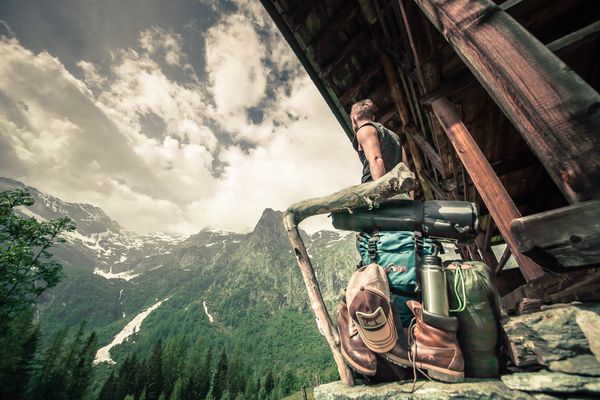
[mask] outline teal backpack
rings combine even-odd
[[[361,257],[362,265],[368,265],[375,262],[386,270],[392,298],[393,307],[404,327],[408,327],[413,316],[405,303],[409,300],[418,300],[416,291],[417,287],[416,253],[415,242],[415,233],[408,231],[397,231],[395,232],[379,232],[372,235],[361,233],[357,235],[357,247]],[[422,246],[422,255],[432,255],[436,245],[429,239],[424,239]]]

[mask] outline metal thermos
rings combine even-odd
[[[431,255],[423,256],[423,264],[421,270],[421,283],[423,306],[424,310],[437,315],[449,316],[449,305],[446,282],[445,269],[442,265],[442,261],[440,257]]]

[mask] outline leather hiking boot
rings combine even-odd
[[[460,382],[464,380],[464,362],[462,353],[457,340],[458,321],[456,317],[447,317],[429,313],[423,310],[421,304],[412,300],[406,303],[415,316],[415,320],[409,333],[409,340],[412,344],[409,351],[408,347],[403,346],[400,339],[392,350],[381,355],[389,361],[401,366],[414,366],[419,369],[425,370],[431,378],[445,382]]]
[[[377,367],[377,360],[375,355],[362,341],[354,324],[350,319],[348,310],[346,304],[342,303],[338,308],[337,327],[340,339],[340,346],[342,355],[350,367],[357,372],[366,376],[375,376]]]

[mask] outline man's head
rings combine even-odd
[[[364,99],[352,105],[351,114],[350,114],[354,131],[356,131],[359,126],[357,124],[358,121],[369,121],[374,120],[375,114],[375,107],[373,103],[370,99]]]

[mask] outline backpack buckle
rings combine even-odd
[[[367,249],[369,256],[369,258],[373,261],[375,261],[377,257],[377,243],[379,239],[378,235],[374,235],[369,238],[368,243]]]

